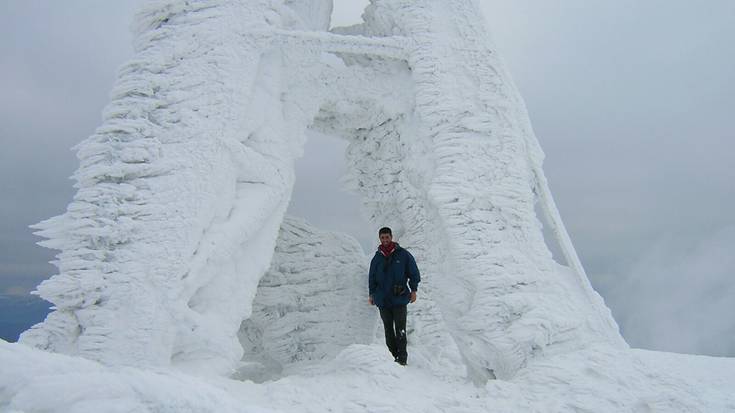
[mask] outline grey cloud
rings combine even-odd
[[[348,143],[344,140],[315,133],[309,133],[304,155],[296,164],[296,181],[288,213],[307,218],[311,224],[323,229],[346,233],[358,239],[365,251],[372,251],[377,243],[377,230],[361,215],[361,202],[359,196],[344,189],[341,181],[346,172],[344,153]]]
[[[543,2],[521,0],[512,2],[492,1],[482,3],[496,40],[527,103],[534,128],[547,155],[545,170],[562,214],[594,286],[606,297],[616,316],[622,320],[625,336],[635,345],[672,350],[734,355],[732,334],[724,326],[733,324],[730,316],[720,317],[721,326],[709,321],[695,330],[690,323],[676,335],[668,325],[657,340],[644,333],[671,318],[661,312],[649,311],[649,306],[672,309],[683,299],[676,295],[692,293],[685,301],[692,311],[715,297],[711,290],[731,281],[735,265],[724,257],[713,254],[704,261],[705,248],[684,254],[668,240],[674,235],[684,243],[705,245],[722,228],[735,224],[735,171],[731,166],[735,145],[731,120],[735,99],[735,59],[727,46],[735,36],[735,3],[721,0],[698,4],[682,1],[615,2],[578,0]],[[687,291],[692,285],[681,281],[697,276],[702,287]],[[634,328],[630,321],[640,312],[644,313]],[[714,317],[717,312],[711,309],[707,314]]]
[[[735,332],[735,325],[729,316],[735,304],[735,284],[731,281],[735,268],[735,257],[732,253],[735,242],[735,226],[718,229],[700,240],[691,240],[687,234],[671,233],[648,249],[635,264],[631,272],[610,291],[609,299],[623,331],[633,346],[661,350],[727,356],[735,355],[735,343],[730,339]]]
[[[71,147],[91,134],[101,119],[100,113],[105,104],[118,67],[131,54],[130,37],[127,28],[136,2],[100,2],[88,0],[61,2],[33,0],[21,2],[5,2],[0,17],[0,88],[4,91],[0,101],[0,192],[0,252],[0,284],[27,290],[56,271],[47,263],[55,253],[34,245],[38,238],[32,235],[29,225],[63,212],[74,192],[69,177],[76,168],[77,162]]]
[[[356,23],[360,21],[362,12],[369,3],[369,0],[350,0],[348,1],[334,1],[333,11],[331,24],[333,27],[348,26]]]

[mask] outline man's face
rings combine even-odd
[[[390,245],[392,241],[392,235],[388,233],[383,233],[378,235],[381,243],[384,247],[386,247]]]

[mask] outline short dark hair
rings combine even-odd
[[[379,235],[386,233],[391,235],[392,237],[392,232],[390,228],[388,227],[382,227],[379,231]]]

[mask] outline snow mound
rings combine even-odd
[[[109,367],[87,359],[51,353],[33,349],[21,344],[8,344],[0,339],[0,363],[3,367],[0,376],[0,412],[64,412],[68,413],[109,412],[237,412],[247,411],[264,412],[273,410],[255,408],[251,409],[219,387],[197,378],[169,370],[161,371]]]

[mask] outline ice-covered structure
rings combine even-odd
[[[135,57],[122,68],[100,128],[77,147],[80,166],[74,177],[78,191],[66,213],[36,225],[45,246],[59,250],[57,274],[37,287],[40,295],[56,306],[45,321],[22,334],[22,344],[0,343],[0,411],[115,412],[369,411],[680,412],[735,411],[735,360],[629,350],[601,299],[591,288],[554,205],[541,167],[543,157],[522,101],[488,37],[486,25],[473,0],[371,0],[360,25],[329,30],[331,0],[153,0],[136,17]],[[409,367],[393,364],[380,340],[375,311],[366,305],[366,257],[354,239],[314,228],[301,219],[284,216],[294,182],[294,167],[309,128],[348,139],[349,185],[364,198],[365,211],[376,226],[391,225],[402,244],[414,253],[422,271],[420,299],[409,308]],[[553,262],[534,208],[539,207],[564,254],[568,267]]]
[[[590,286],[556,210],[541,167],[543,155],[529,123],[524,104],[489,39],[486,24],[471,0],[374,0],[365,11],[363,24],[328,31],[332,2],[325,0],[180,1],[151,1],[136,18],[135,57],[121,69],[101,126],[77,148],[80,166],[74,177],[78,191],[66,213],[36,225],[47,247],[58,249],[58,274],[38,286],[39,294],[57,308],[45,321],[23,334],[22,341],[40,348],[114,364],[176,366],[227,374],[241,367],[244,336],[272,337],[246,320],[268,320],[256,294],[276,285],[262,282],[264,273],[280,273],[283,285],[298,282],[300,257],[291,257],[291,269],[283,272],[273,254],[293,240],[276,237],[294,227],[283,222],[294,181],[294,160],[301,155],[308,127],[348,139],[349,183],[360,194],[372,222],[394,226],[403,245],[415,253],[424,275],[421,299],[412,310],[412,339],[417,357],[431,358],[438,371],[452,371],[480,382],[493,377],[511,377],[537,354],[568,351],[599,342],[626,347],[607,308]],[[544,211],[574,273],[560,271],[547,248],[534,208],[538,203]],[[361,286],[365,269],[348,262],[339,271]],[[375,314],[353,311],[350,323],[369,323]],[[286,301],[306,293],[284,287]],[[364,292],[350,289],[350,300],[364,302]]]

